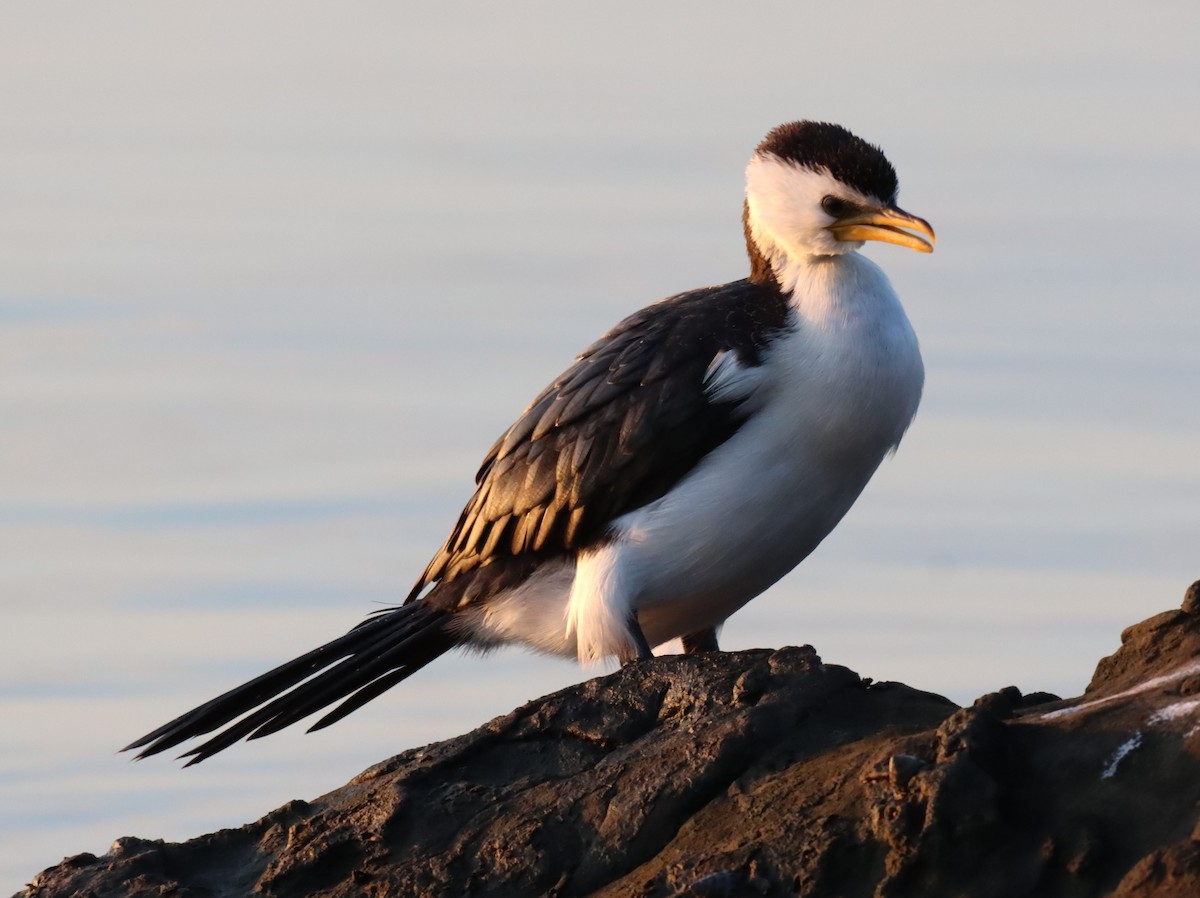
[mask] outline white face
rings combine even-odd
[[[861,248],[863,241],[841,241],[828,228],[836,219],[822,208],[822,200],[828,196],[836,197],[862,208],[877,208],[883,204],[879,198],[866,196],[834,178],[825,169],[815,171],[781,160],[776,156],[755,154],[746,169],[746,189],[751,237],[779,272],[791,262],[801,262],[813,256],[845,254]]]

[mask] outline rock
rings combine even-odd
[[[1008,687],[959,709],[946,699],[895,683],[869,683],[846,668],[824,664],[810,647],[653,659],[537,700],[462,737],[399,755],[369,769],[339,789],[310,802],[294,801],[252,824],[177,844],[124,838],[105,857],[79,854],[40,874],[22,896],[29,898],[250,895],[300,896],[729,896],[1123,896],[1200,895],[1200,614],[1187,610],[1164,613],[1126,630],[1120,650],[1100,663],[1084,697],[1065,701]]]

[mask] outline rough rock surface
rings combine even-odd
[[[178,844],[124,838],[105,856],[77,855],[40,874],[23,896],[41,898],[140,896],[583,896],[1041,896],[1200,896],[1200,584],[1195,584],[1180,611],[1165,612],[1124,631],[1121,650],[1101,661],[1085,696],[1067,701],[1005,688],[965,708],[900,684],[866,682],[846,668],[823,664],[811,648],[655,659],[537,700],[460,738],[398,755],[315,801],[293,801],[255,823]]]

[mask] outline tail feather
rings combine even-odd
[[[190,738],[211,731],[291,687],[338,660],[356,652],[366,651],[387,635],[382,626],[375,626],[369,635],[362,624],[343,636],[288,662],[197,707],[124,747],[121,751],[127,751],[155,743],[138,757],[148,756],[170,748]],[[376,618],[365,623],[372,624],[382,619]]]
[[[322,729],[340,720],[398,683],[415,671],[458,644],[458,640],[448,636],[442,636],[447,642],[444,648],[432,643],[424,650],[428,652],[428,657],[414,658],[409,667],[398,669],[385,674],[352,695],[332,711],[325,715],[309,728],[308,733]]]
[[[349,695],[348,699],[314,726],[315,730],[336,721],[413,673],[462,641],[448,630],[449,614],[419,602],[397,608],[365,621],[342,636],[233,689],[188,712],[126,746],[122,751],[141,749],[138,760],[177,746],[186,740],[215,731],[237,720],[212,738],[180,756],[190,758],[189,767],[244,738],[258,738],[278,730]]]
[[[429,643],[429,633],[400,631],[388,634],[388,638],[374,642],[369,655],[360,652],[346,658],[289,692],[279,696],[230,728],[250,739],[260,738],[278,731],[360,689],[386,673],[395,671],[406,676],[416,671],[414,648]],[[422,661],[421,666],[452,646],[453,642],[443,646],[438,642],[439,650]]]
[[[423,632],[399,639],[393,644],[381,645],[365,663],[359,663],[361,656],[348,659],[305,684],[303,689],[282,698],[297,699],[280,708],[274,718],[255,731],[251,738],[258,738],[277,731],[337,701],[372,688],[384,678],[390,678],[389,686],[399,682],[451,648],[458,642],[455,638],[444,633],[433,639],[429,633]],[[380,688],[369,695],[374,698],[386,689]],[[353,707],[360,706],[370,698],[365,698]]]

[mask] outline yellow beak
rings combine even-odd
[[[932,252],[936,237],[933,229],[927,221],[893,206],[881,210],[862,213],[841,219],[829,226],[828,230],[838,239],[844,241],[879,241],[907,247],[920,252]],[[928,236],[928,241],[909,231],[915,231]]]

